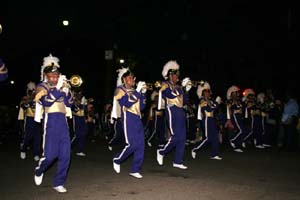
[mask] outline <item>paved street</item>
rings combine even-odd
[[[65,185],[69,192],[65,194],[59,194],[52,189],[51,182],[56,166],[52,167],[45,175],[41,186],[35,186],[33,179],[33,170],[36,165],[30,152],[26,160],[20,160],[17,141],[13,140],[6,140],[0,147],[1,164],[0,169],[1,177],[0,200],[57,200],[61,199],[76,200],[96,200],[100,199],[109,200],[135,200],[181,200],[185,199],[192,200],[221,200],[226,199],[235,200],[252,200],[256,199],[263,200],[300,200],[300,152],[281,152],[275,149],[265,150],[248,149],[244,154],[234,153],[229,147],[221,149],[223,161],[209,160],[209,149],[197,154],[196,160],[191,159],[190,147],[186,148],[185,164],[190,168],[183,170],[172,168],[172,152],[164,158],[164,166],[159,166],[156,162],[156,152],[154,148],[146,148],[144,165],[142,171],[143,179],[136,179],[128,175],[130,166],[131,158],[121,165],[121,174],[116,174],[112,168],[112,157],[117,148],[112,152],[108,151],[105,140],[98,139],[95,143],[87,143],[87,157],[79,157],[72,155],[72,159],[68,179]]]

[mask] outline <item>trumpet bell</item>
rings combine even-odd
[[[72,75],[70,79],[69,80],[72,87],[80,87],[81,86],[83,82],[82,78],[78,75]]]

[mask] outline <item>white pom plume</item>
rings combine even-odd
[[[122,68],[117,70],[118,74],[117,81],[117,87],[121,85],[122,85],[122,77],[125,73],[129,71],[129,68]]]
[[[43,74],[45,67],[50,66],[55,66],[59,68],[61,66],[58,64],[59,60],[57,57],[52,56],[52,54],[48,54],[50,55],[46,57],[44,57],[43,61],[43,65],[41,67],[41,81],[45,80],[44,79],[44,74]]]
[[[169,61],[164,65],[162,72],[162,76],[167,80],[168,76],[168,72],[170,69],[177,70],[178,70],[180,66],[179,66],[177,62],[173,60]]]
[[[203,84],[198,85],[197,92],[198,97],[201,98],[202,96],[203,90],[210,90],[211,88],[208,82],[204,82]]]

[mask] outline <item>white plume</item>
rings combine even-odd
[[[122,69],[118,69],[117,72],[118,72],[117,83],[116,82],[117,87],[121,85],[122,85],[122,77],[125,73],[129,71],[129,68],[120,68]]]
[[[178,70],[180,66],[179,66],[177,62],[173,60],[169,61],[164,65],[162,72],[162,75],[165,79],[166,81],[168,77],[168,72],[170,69],[177,70]]]
[[[50,66],[55,66],[59,68],[61,66],[58,64],[59,60],[57,57],[52,56],[52,54],[49,54],[49,56],[43,58],[43,65],[41,67],[41,81],[45,80],[44,79],[44,74],[43,74],[45,67]]]
[[[211,88],[208,82],[204,82],[204,84],[202,84],[198,85],[197,92],[198,97],[201,98],[202,96],[203,90],[210,90]]]

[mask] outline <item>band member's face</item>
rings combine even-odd
[[[203,94],[205,98],[209,99],[211,95],[211,90],[207,89],[205,89],[204,91],[203,89]]]
[[[176,74],[170,74],[170,81],[175,84],[176,83],[179,81],[179,76]]]
[[[124,77],[123,80],[125,84],[126,85],[130,87],[134,87],[135,83],[135,77],[131,75]]]
[[[57,85],[58,80],[59,76],[59,73],[57,72],[49,72],[51,73],[47,73],[46,76],[49,83],[53,85]]]

